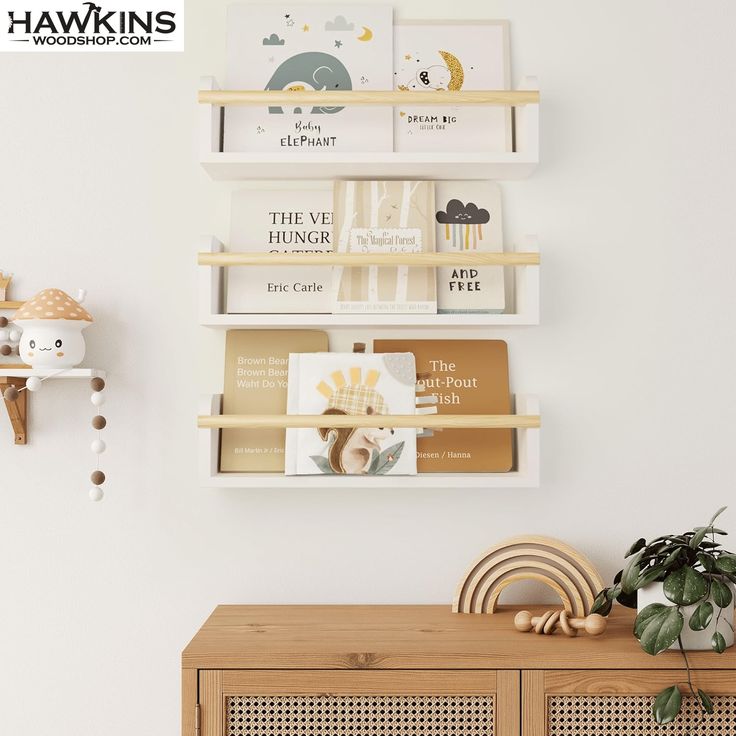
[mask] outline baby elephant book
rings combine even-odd
[[[409,353],[378,354],[336,353],[291,354],[289,358],[289,379],[287,407],[288,414],[325,415],[324,427],[315,428],[286,429],[285,474],[290,475],[346,474],[357,475],[416,475],[416,429],[397,429],[387,426],[364,428],[330,426],[330,417],[338,416],[407,415],[416,413],[416,372],[414,356]]]
[[[334,241],[338,252],[393,254],[431,252],[435,251],[434,194],[434,181],[336,181],[334,185]],[[334,313],[437,313],[435,269],[425,267],[399,266],[369,266],[360,268],[337,268],[333,270]]]
[[[229,6],[227,24],[227,88],[235,90],[264,90],[294,92],[314,91],[337,92],[346,91],[387,90],[392,88],[392,8],[387,5],[354,5],[350,4],[308,5],[275,2],[267,4],[239,4]],[[278,151],[291,155],[343,151],[392,151],[392,112],[390,107],[350,105],[308,105],[294,103],[266,106],[230,106],[225,112],[224,151]]]

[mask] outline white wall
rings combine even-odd
[[[248,492],[203,490],[196,485],[195,420],[198,393],[220,388],[220,338],[196,327],[195,235],[214,231],[223,238],[229,186],[211,182],[196,163],[196,87],[200,74],[224,75],[224,1],[188,1],[185,54],[0,56],[0,266],[18,274],[16,295],[29,296],[45,286],[89,289],[88,306],[99,322],[88,330],[89,363],[109,370],[107,496],[101,505],[87,501],[91,406],[86,385],[60,382],[33,396],[29,446],[13,447],[8,421],[0,417],[0,694],[3,733],[82,736],[178,733],[179,652],[213,607],[221,602],[447,603],[469,559],[504,536],[528,532],[556,535],[580,547],[610,576],[630,539],[703,522],[719,504],[733,503],[734,327],[733,173],[736,169],[733,29],[736,7],[730,0],[567,1],[397,1],[402,17],[510,17],[515,77],[535,72],[543,83],[542,164],[532,179],[504,186],[508,235],[537,231],[544,249],[542,327],[492,332],[510,341],[515,387],[540,394],[543,404],[543,482],[539,490],[493,491]],[[736,508],[722,522],[734,528]]]

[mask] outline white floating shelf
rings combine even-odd
[[[102,370],[87,368],[77,368],[71,369],[61,372],[57,369],[36,369],[5,367],[0,369],[0,376],[19,378],[26,378],[33,377],[53,379],[61,379],[106,377],[106,372]]]
[[[520,179],[528,177],[539,163],[539,102],[514,107],[515,142],[516,150],[512,152],[484,153],[444,153],[440,152],[404,153],[384,152],[328,153],[222,152],[222,133],[224,126],[223,108],[216,104],[202,104],[200,112],[200,161],[203,167],[214,180],[283,179],[343,179],[348,178],[381,179]],[[203,77],[200,82],[200,93],[219,89],[215,77]],[[538,91],[538,83],[535,77],[524,77],[518,91]],[[418,100],[415,104],[427,104]]]
[[[324,488],[444,488],[448,489],[467,488],[530,488],[539,486],[540,429],[515,429],[516,445],[516,470],[506,473],[432,473],[413,476],[347,476],[337,475],[287,476],[281,473],[219,473],[219,445],[220,431],[216,429],[200,429],[199,447],[200,459],[200,478],[202,486],[214,488],[290,488],[295,489]],[[529,415],[539,415],[539,401],[535,395],[516,395],[516,414]],[[218,394],[203,397],[200,409],[202,415],[216,415],[221,412],[222,396]]]
[[[317,329],[334,328],[378,328],[382,329],[459,327],[466,328],[484,328],[510,326],[537,325],[540,319],[539,294],[540,288],[539,265],[509,267],[513,280],[511,297],[513,312],[500,314],[295,314],[224,314],[225,290],[224,268],[215,266],[201,267],[199,276],[200,322],[203,326],[224,329],[313,328]],[[214,237],[203,237],[199,248],[200,252],[221,253],[224,245]],[[539,249],[536,236],[527,236],[522,240],[521,251],[538,253]]]

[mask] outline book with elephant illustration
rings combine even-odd
[[[229,5],[227,23],[227,89],[293,91],[387,90],[393,87],[393,10],[389,5],[303,5],[269,4]],[[291,106],[250,106],[225,108],[224,151],[279,151],[291,154],[310,154],[334,151],[393,151],[392,111],[390,107],[360,106],[301,107],[296,104]]]
[[[389,426],[364,428],[330,426],[330,416],[406,415],[416,413],[416,373],[414,356],[410,353],[374,354],[342,353],[292,353],[289,358],[289,374],[287,408],[288,414],[325,415],[324,428],[286,429],[285,474],[290,475],[348,474],[353,475],[415,475],[417,470],[416,454],[417,430],[393,428]]]

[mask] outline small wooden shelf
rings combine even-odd
[[[511,266],[511,281],[508,298],[510,311],[500,314],[491,313],[451,314],[272,314],[224,314],[225,292],[224,266],[218,265],[203,267],[200,274],[199,296],[200,302],[200,323],[204,326],[223,329],[324,328],[377,328],[381,329],[457,327],[470,328],[482,328],[533,325],[539,324],[540,313],[539,300],[540,282],[539,265],[529,264]],[[223,254],[223,244],[214,237],[204,237],[199,248],[199,261],[217,262],[219,256],[234,256],[238,254]],[[525,255],[527,260],[538,261],[539,251],[536,235],[522,238],[521,253],[512,251],[501,254],[487,254],[508,256],[510,261],[515,256]],[[443,256],[452,254],[425,254]]]
[[[539,486],[539,403],[537,397],[529,395],[516,395],[516,417],[520,422],[535,425],[515,430],[516,440],[516,469],[507,473],[431,473],[412,476],[357,476],[339,475],[287,476],[282,473],[219,473],[219,428],[200,429],[200,476],[202,486],[216,488],[292,488],[296,489],[319,488],[454,488],[530,488]],[[219,416],[221,411],[222,396],[218,394],[203,397],[200,407],[200,416]],[[417,416],[417,424],[427,427],[434,415]],[[440,423],[442,415],[436,415]],[[537,421],[527,422],[531,417]]]
[[[0,368],[0,397],[8,386],[14,386],[19,389],[24,387],[28,378],[35,377],[48,380],[105,377],[105,372],[97,369],[76,368],[64,371],[32,369],[22,365],[17,368],[7,364]],[[25,445],[28,441],[28,421],[30,402],[29,390],[22,390],[15,401],[3,400],[14,434],[14,444],[19,445]]]
[[[20,301],[0,301],[0,310],[13,310],[18,309],[26,302]]]
[[[450,94],[438,104],[438,96],[411,93],[411,105],[442,104],[501,104],[514,106],[515,150],[511,152],[485,153],[445,153],[357,152],[353,153],[321,152],[282,153],[278,152],[223,152],[222,147],[222,133],[224,126],[223,104],[255,104],[266,105],[278,95],[289,94],[289,101],[296,101],[296,94],[325,95],[319,92],[285,93],[253,91],[220,91],[214,77],[203,77],[200,82],[200,163],[214,180],[273,179],[342,179],[346,178],[389,179],[523,179],[533,172],[539,162],[539,117],[538,86],[536,77],[525,77],[516,91],[459,92]],[[378,97],[356,91],[340,93],[340,104],[394,104],[404,103],[407,93],[398,91],[380,92]]]
[[[62,379],[93,378],[97,377],[106,378],[106,371],[89,368],[79,368],[69,369],[63,372],[52,369],[35,369],[24,367],[14,368],[10,367],[0,368],[0,375],[7,377],[22,378],[37,377],[51,380]]]

